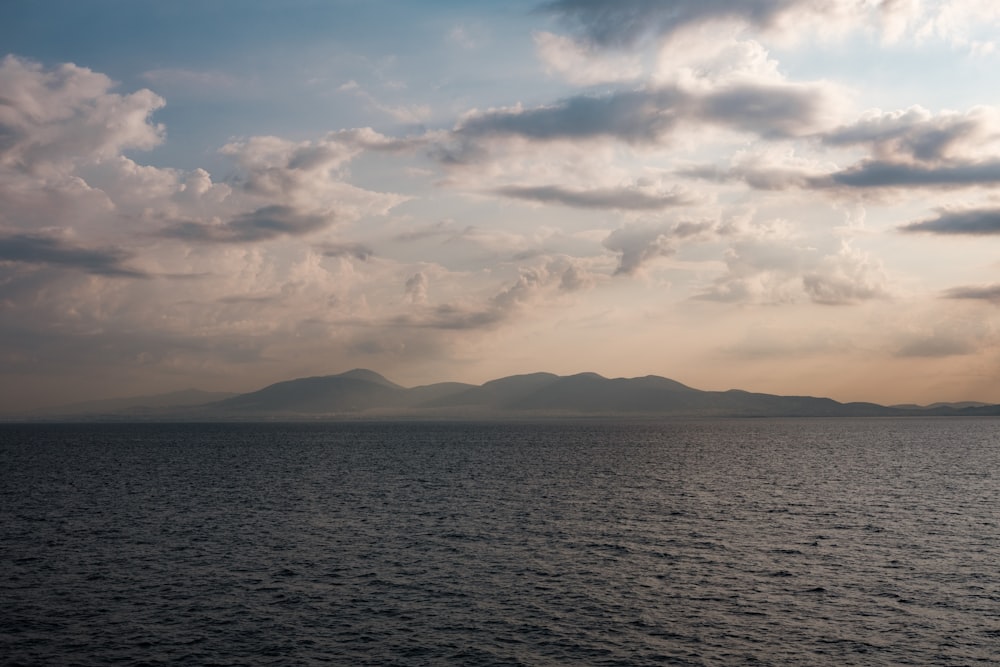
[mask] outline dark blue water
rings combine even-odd
[[[0,661],[7,665],[245,665],[491,665],[974,665],[1000,662],[1000,420],[871,420],[753,420],[554,424],[353,424],[0,426]]]

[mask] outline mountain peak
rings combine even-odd
[[[598,373],[592,372],[581,372],[583,373],[578,373],[568,376],[564,376],[563,379],[590,380],[604,380],[608,379]]]
[[[395,388],[401,386],[392,382],[383,376],[376,372],[368,369],[358,368],[333,376],[341,378],[359,380],[370,382],[381,385]]]
[[[136,398],[126,406],[98,404],[86,406],[72,414],[84,414],[87,409],[96,414],[114,413],[157,416],[180,415],[235,417],[277,416],[314,418],[364,415],[375,418],[430,416],[436,418],[492,418],[504,415],[524,417],[584,415],[686,417],[725,416],[729,417],[790,416],[898,416],[908,414],[998,414],[1000,406],[946,406],[915,409],[886,408],[872,404],[842,404],[827,398],[762,394],[743,391],[701,391],[664,377],[653,375],[631,378],[607,378],[591,371],[564,376],[541,372],[497,378],[479,386],[454,382],[407,388],[397,385],[373,370],[357,368],[339,374],[295,379],[274,383],[259,390],[208,403],[206,397],[167,396],[158,401],[143,399],[141,409],[130,407],[136,404]]]

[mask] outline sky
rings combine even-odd
[[[514,0],[499,2],[372,0],[222,0],[161,3],[130,0],[5,0],[0,12],[0,413],[85,400],[181,390],[250,391],[276,381],[368,367],[407,387],[441,381],[474,382],[537,371],[628,377],[657,374],[706,390],[740,389],[888,404],[1000,399],[1000,7],[987,0]]]

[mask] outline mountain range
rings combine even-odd
[[[371,370],[357,369],[342,374],[302,378],[279,382],[245,394],[216,394],[194,390],[161,395],[76,404],[34,414],[40,418],[179,419],[218,420],[293,419],[470,419],[609,416],[652,417],[839,417],[1000,415],[1000,406],[978,403],[890,406],[859,402],[841,403],[828,398],[774,395],[737,390],[701,391],[670,379],[652,375],[633,378],[606,378],[593,372],[564,376],[547,373],[536,373],[499,378],[481,385],[449,382],[406,388]]]

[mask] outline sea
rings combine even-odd
[[[1000,420],[990,418],[642,420],[596,420],[480,423],[0,424],[0,664],[17,665],[1000,665]]]

